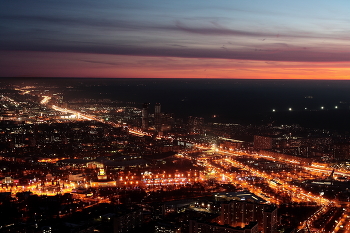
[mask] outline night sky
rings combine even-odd
[[[234,1],[182,1],[132,0],[124,1],[40,0],[1,0],[0,5],[0,77],[75,77],[140,78],[208,78],[293,79],[350,79],[350,0],[269,1],[264,0]]]

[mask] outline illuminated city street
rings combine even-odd
[[[207,198],[211,196],[223,198],[230,193],[250,195],[249,202],[260,202],[271,208],[286,208],[280,218],[287,217],[294,208],[303,208],[309,212],[293,225],[298,232],[346,232],[348,221],[348,207],[349,199],[340,190],[350,175],[350,171],[343,166],[331,166],[325,162],[313,161],[279,153],[273,153],[262,151],[250,151],[239,147],[244,141],[221,137],[204,136],[198,139],[180,134],[154,131],[169,127],[165,124],[159,125],[159,116],[154,115],[154,126],[148,125],[148,105],[144,105],[142,110],[131,108],[129,114],[136,114],[135,123],[128,123],[129,116],[125,115],[126,108],[111,108],[114,112],[124,114],[126,118],[113,121],[103,115],[109,113],[106,107],[87,107],[71,105],[72,109],[62,101],[61,95],[47,91],[41,92],[32,87],[16,88],[20,95],[29,98],[37,98],[32,113],[28,109],[22,113],[29,115],[24,117],[7,117],[12,120],[25,120],[29,126],[36,124],[54,129],[48,131],[38,130],[43,137],[36,140],[31,136],[22,140],[17,137],[23,128],[16,128],[9,134],[7,142],[16,141],[14,148],[35,148],[37,143],[44,143],[37,148],[53,147],[56,143],[59,147],[67,147],[71,143],[78,145],[73,154],[62,153],[59,157],[54,154],[39,157],[31,169],[17,173],[6,173],[5,169],[2,174],[10,174],[4,178],[0,187],[0,193],[11,196],[12,200],[21,200],[26,196],[37,196],[43,199],[66,197],[63,202],[66,207],[53,214],[65,219],[106,204],[116,203],[122,205],[129,202],[129,195],[141,198],[143,208],[150,209],[150,203],[156,203],[160,200],[169,202],[178,201],[177,190],[181,190],[194,198]],[[224,209],[213,209],[216,203],[198,205],[194,201],[188,209],[209,214],[220,212]],[[16,101],[11,96],[2,96],[3,105],[21,108],[24,102]],[[141,148],[149,153],[147,160],[139,153],[132,152]],[[59,136],[58,127],[73,125],[66,128],[63,136]],[[188,135],[195,134],[200,129],[193,124]],[[11,165],[15,158],[5,156],[1,159]],[[123,155],[119,152],[129,147],[133,149]],[[110,155],[99,160],[100,153]],[[22,219],[31,219],[25,211]],[[17,157],[17,159],[24,167],[26,162]],[[157,158],[160,150],[166,156]],[[27,179],[21,179],[21,173],[26,175]],[[334,187],[339,191],[328,191]],[[27,135],[34,131],[29,128]],[[95,136],[100,134],[103,140]],[[225,220],[216,220],[220,224]],[[161,193],[169,193],[168,197]],[[226,191],[225,195],[218,194]],[[51,132],[50,136],[44,135]]]
[[[317,196],[305,191],[300,187],[293,185],[290,181],[300,178],[300,173],[306,173],[304,177],[308,176],[316,178],[319,176],[321,177],[332,172],[333,169],[321,168],[317,165],[305,166],[299,166],[295,165],[298,161],[278,160],[278,162],[295,166],[299,171],[299,175],[294,176],[290,173],[283,173],[277,172],[273,174],[269,174],[255,169],[239,162],[235,160],[235,157],[244,155],[254,159],[261,157],[257,154],[251,154],[239,152],[232,152],[222,151],[219,149],[214,150],[214,152],[207,152],[207,156],[202,157],[199,161],[205,168],[207,173],[212,175],[221,177],[221,181],[225,183],[230,182],[240,185],[243,188],[259,196],[268,200],[268,202],[278,205],[282,203],[281,195],[286,195],[290,197],[292,202],[301,203],[317,203],[322,207],[312,216],[300,225],[300,229],[304,229],[308,226],[312,226],[319,215],[319,213],[325,213],[332,206],[337,204],[332,200],[328,200],[321,195]],[[227,168],[232,166],[241,169],[245,172],[245,176],[253,176],[263,178],[268,186],[276,193],[264,193],[261,188],[257,187],[241,178],[237,178],[237,174],[229,172]],[[79,118],[90,120],[96,120],[96,117],[88,115],[84,115],[76,111],[60,108],[53,105],[53,109],[61,112],[75,114]],[[154,187],[158,186],[159,184],[166,185],[168,181],[163,180],[159,180],[157,185],[153,180],[148,180],[146,185],[152,185],[153,188],[149,191],[155,191]],[[147,133],[134,129],[129,128],[130,133],[141,136],[147,135]],[[350,176],[350,172],[342,172],[336,171],[334,174],[346,176]],[[263,158],[276,162],[276,158],[265,156]],[[209,150],[212,148],[204,147],[198,147],[203,150]],[[179,181],[169,181],[174,184]],[[216,166],[216,164],[220,164],[220,166]]]

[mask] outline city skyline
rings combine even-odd
[[[100,2],[81,2],[13,1],[3,3],[0,12],[1,23],[0,56],[1,77],[91,77],[122,78],[223,78],[246,79],[348,79],[349,62],[347,38],[349,38],[348,23],[350,18],[346,12],[348,1],[300,1],[286,2],[270,1],[228,2],[224,1],[214,2],[185,1],[167,2],[155,1],[139,2],[135,1],[121,2],[108,1]]]

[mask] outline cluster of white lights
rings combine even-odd
[[[288,108],[288,111],[292,111],[293,109],[292,108]],[[320,109],[323,110],[324,108],[324,106],[321,106]],[[272,109],[272,112],[276,112],[276,109]],[[338,109],[338,106],[333,107],[336,109]],[[307,110],[309,108],[306,107],[303,109]]]

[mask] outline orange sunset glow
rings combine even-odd
[[[191,58],[138,56],[94,54],[70,53],[44,52],[16,52],[15,54],[9,53],[4,53],[0,55],[5,57],[4,64],[9,67],[14,64],[17,69],[10,73],[16,73],[15,76],[25,77],[30,76],[45,77],[86,77],[127,78],[214,78],[227,79],[229,78],[242,79],[335,79],[340,80],[349,79],[350,68],[350,64],[346,62],[289,62],[245,60],[231,59],[207,58]]]

